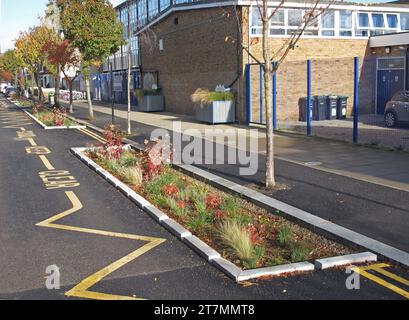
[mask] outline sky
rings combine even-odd
[[[14,39],[18,38],[19,31],[25,31],[30,27],[38,23],[38,17],[43,14],[48,0],[0,0],[0,44],[1,52],[13,48]],[[367,2],[387,2],[390,0],[356,0],[354,1]],[[115,5],[124,1],[125,0],[110,0]]]

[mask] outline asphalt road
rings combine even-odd
[[[126,296],[153,300],[162,299],[176,300],[181,299],[207,300],[240,299],[280,300],[285,299],[404,299],[402,296],[367,278],[361,278],[360,290],[348,290],[345,284],[347,275],[344,270],[334,270],[259,281],[238,285],[207,263],[157,224],[114,188],[88,168],[69,152],[69,148],[95,145],[96,141],[76,130],[62,131],[46,131],[42,129],[11,104],[0,98],[0,172],[0,299],[70,299],[65,295],[85,279],[93,285],[88,290],[96,294],[95,299],[105,295]],[[111,265],[124,257],[146,245],[146,241],[123,238],[117,234],[137,235],[166,241],[127,263],[96,282],[97,277],[88,278]],[[40,177],[40,173],[53,171],[46,167],[52,166],[75,183],[69,187],[55,184],[56,189],[47,190],[45,183]],[[54,223],[64,227],[59,229],[36,226],[40,222],[70,209],[72,205],[68,196],[69,192],[74,193],[83,208],[62,217]],[[61,290],[48,290],[45,286],[46,268],[51,265],[59,266],[61,274]],[[46,155],[48,163],[35,154],[39,149],[33,148],[33,142],[39,147],[45,147],[50,151]],[[393,267],[390,271],[408,279],[407,271]],[[71,299],[84,298],[75,296]]]

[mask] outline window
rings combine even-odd
[[[369,35],[370,25],[369,14],[367,13],[357,13],[356,16],[356,24],[355,35],[359,37],[368,37]]]
[[[374,28],[385,28],[385,23],[383,14],[377,14],[373,13],[372,15],[371,13],[372,19],[372,24]]]
[[[357,24],[359,28],[369,28],[369,17],[368,13],[359,13],[357,14],[358,20],[358,24]]]
[[[146,3],[147,5],[146,0],[140,0],[138,3],[138,26],[140,27],[144,26],[147,22],[147,13],[146,8],[147,10]]]
[[[388,28],[392,28],[395,29],[398,27],[398,18],[396,14],[387,14],[387,20]]]
[[[279,9],[274,15],[271,20],[270,36],[271,35],[285,35],[285,10],[283,9]],[[272,13],[271,11],[270,14]]]
[[[335,11],[327,11],[322,17],[322,35],[325,36],[335,36]]]
[[[160,0],[160,10],[161,12],[166,10],[171,4],[171,0]]]
[[[252,8],[251,23],[252,28],[251,30],[251,34],[254,35],[262,35],[262,21],[259,8],[254,7]]]
[[[153,20],[154,18],[158,16],[159,11],[158,4],[158,0],[148,0],[148,4],[149,20]]]
[[[339,35],[342,36],[349,37],[347,36],[352,36],[352,11],[340,11],[339,16],[340,14],[339,27]]]
[[[289,9],[288,12],[288,26],[297,27],[298,27],[302,24],[303,20],[302,14],[302,10],[296,9]]]
[[[408,92],[406,91],[403,91],[396,93],[392,99],[392,101],[401,102],[409,102]]]
[[[409,13],[401,13],[400,16],[400,24],[401,30],[409,30]]]

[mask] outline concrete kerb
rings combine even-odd
[[[99,166],[83,153],[89,148],[72,148],[71,152],[90,168],[99,174],[105,179],[119,190],[153,219],[183,242],[201,256],[220,270],[224,272],[227,276],[238,282],[252,279],[256,279],[263,276],[278,275],[286,273],[303,272],[314,270],[314,265],[307,262],[300,264],[300,269],[292,264],[280,266],[273,269],[269,268],[250,270],[243,270],[231,262],[221,257],[221,254],[196,237],[189,231],[182,226],[163,212],[150,203],[108,172]]]
[[[20,110],[24,112],[26,114],[38,124],[45,130],[67,130],[72,129],[70,130],[81,129],[85,129],[86,127],[85,125],[77,126],[69,126],[71,127],[63,126],[53,126],[51,127],[46,125],[34,116],[29,112],[21,108],[20,106],[16,105],[16,106],[20,108]]]

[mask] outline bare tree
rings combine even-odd
[[[317,25],[319,17],[325,13],[336,0],[329,1],[313,0],[305,0],[304,15],[300,24],[294,31],[283,40],[283,44],[277,48],[272,48],[269,40],[270,24],[272,20],[284,6],[287,1],[281,0],[275,7],[269,7],[269,0],[256,0],[252,10],[258,10],[262,23],[262,57],[261,59],[252,54],[250,49],[252,44],[243,44],[243,33],[242,28],[243,20],[239,15],[239,10],[235,8],[236,19],[237,19],[239,39],[235,40],[230,36],[226,38],[226,41],[238,41],[240,45],[240,52],[245,51],[254,61],[262,66],[265,96],[264,99],[266,110],[266,123],[267,147],[266,170],[266,188],[274,188],[276,184],[274,158],[274,153],[273,94],[273,77],[283,62],[291,51],[296,49],[297,44],[307,28]]]
[[[127,0],[127,31],[128,35],[127,54],[128,62],[127,83],[127,97],[128,101],[127,120],[127,131],[128,135],[132,135],[131,120],[131,79],[132,57],[132,52],[131,37],[133,33],[131,29],[131,0]]]

